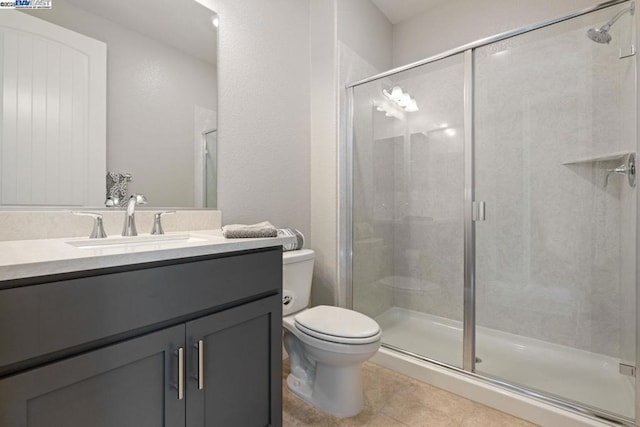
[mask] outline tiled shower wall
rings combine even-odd
[[[476,198],[487,202],[487,221],[477,223],[477,325],[632,360],[635,314],[635,191],[622,175],[612,175],[604,187],[605,170],[619,166],[622,160],[582,161],[587,158],[636,151],[633,59],[618,59],[618,48],[631,38],[628,22],[614,28],[612,45],[597,45],[585,37],[586,29],[612,12],[549,28],[477,50],[475,90]],[[354,198],[354,307],[374,317],[393,305],[458,320],[462,319],[463,273],[463,143],[461,63],[452,62],[422,71],[357,88],[355,109]],[[402,120],[386,117],[372,107],[373,99],[380,99],[381,89],[399,84],[416,98],[421,110]],[[455,131],[448,134],[437,129],[444,122]]]

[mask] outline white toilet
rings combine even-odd
[[[291,372],[287,379],[288,388],[296,395],[323,411],[341,417],[348,417],[357,415],[363,408],[363,399],[361,365],[374,355],[380,346],[381,330],[378,324],[372,319],[360,313],[339,307],[323,306],[308,308],[313,271],[314,255],[313,250],[303,249],[283,253],[283,308],[284,346],[290,358]]]

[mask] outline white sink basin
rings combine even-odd
[[[125,237],[118,237],[99,239],[89,239],[73,240],[64,242],[79,249],[93,249],[125,247],[154,246],[159,246],[186,243],[202,242],[207,239],[188,234],[171,234],[167,235],[148,235]]]

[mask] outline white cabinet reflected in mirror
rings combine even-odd
[[[126,184],[128,193],[144,193],[152,207],[216,207],[216,143],[205,145],[205,135],[217,129],[217,83],[216,60],[217,30],[213,25],[214,12],[193,0],[154,3],[152,9],[141,0],[122,2],[105,2],[101,0],[55,0],[51,9],[22,11],[0,10],[0,117],[2,128],[0,135],[0,206],[101,206],[106,197],[106,173],[113,172],[132,175]],[[92,42],[106,51],[106,60],[85,47]],[[80,48],[59,37],[83,40]],[[42,29],[34,36],[34,26]],[[8,13],[22,17],[13,20]],[[103,80],[101,89],[95,78]]]
[[[2,77],[2,105],[0,143],[0,204],[5,205],[99,205],[103,199],[106,133],[106,45],[102,42],[14,10],[0,12],[0,38],[2,49],[0,73]]]

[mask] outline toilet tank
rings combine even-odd
[[[283,252],[283,317],[305,309],[309,304],[314,262],[314,251],[307,249]]]

